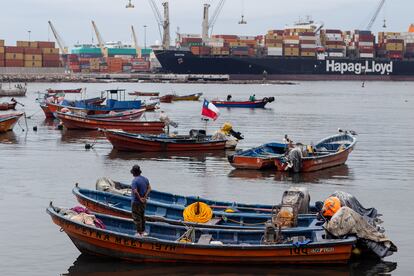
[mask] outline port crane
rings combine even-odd
[[[98,45],[101,50],[101,52],[104,57],[108,57],[108,52],[106,48],[102,37],[94,21],[92,19],[92,25],[96,35],[98,41]]]
[[[136,52],[137,58],[141,58],[141,49],[138,45],[138,42],[136,34],[134,28],[135,27],[131,25],[131,29],[132,35],[134,46],[136,50]]]
[[[62,54],[63,55],[67,55],[68,53],[68,47],[66,47],[63,41],[63,40],[55,28],[51,21],[48,21],[48,23],[53,34],[59,47]]]
[[[209,12],[210,4],[204,4],[203,14],[202,29],[202,37],[203,41],[209,38],[213,31],[214,26],[223,7],[225,3],[225,0],[220,0],[213,13],[211,17],[209,19]]]
[[[368,24],[366,28],[366,30],[371,30],[372,27],[376,20],[384,5],[386,1],[387,0],[380,0],[380,1],[375,11],[373,16]],[[384,23],[383,27],[386,28],[386,23],[384,18]]]
[[[247,21],[245,21],[244,16],[244,1],[242,0],[242,10],[241,19],[238,23],[238,24],[243,25],[243,24],[247,24]]]
[[[128,2],[126,6],[126,8],[134,8],[135,7],[131,2],[131,0],[128,0]]]
[[[154,14],[156,20],[158,24],[159,33],[162,40],[162,47],[167,50],[170,46],[170,28],[169,9],[169,5],[168,1],[166,1],[162,3],[164,10],[164,15],[162,18],[161,13],[156,4],[154,0],[148,0],[151,8]]]

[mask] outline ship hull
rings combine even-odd
[[[360,59],[342,58],[322,60],[308,57],[256,57],[216,56],[199,56],[193,55],[190,51],[172,50],[160,50],[155,52],[156,55],[163,68],[166,72],[178,74],[225,75],[229,75],[230,79],[247,80],[259,80],[263,79],[274,80],[407,80],[414,81],[414,61],[404,60],[372,59]]]

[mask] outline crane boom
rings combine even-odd
[[[102,55],[105,57],[108,57],[107,52],[105,48],[104,42],[100,33],[94,21],[92,19],[92,25],[94,29],[98,42],[98,45],[101,50]]]
[[[162,39],[163,39],[162,31],[161,29],[163,26],[163,20],[160,12],[154,0],[148,0],[148,1],[153,12],[156,20],[157,22],[159,32],[161,40]]]
[[[67,55],[68,53],[68,49],[64,44],[63,40],[58,33],[51,21],[48,21],[48,23],[53,34],[59,47],[62,54]]]
[[[223,7],[225,3],[225,0],[220,0],[209,21],[208,28],[210,29],[210,33],[212,33],[213,29],[214,26]]]
[[[386,0],[380,0],[380,2],[376,9],[374,14],[366,28],[367,30],[371,30],[371,29],[377,18],[381,10],[384,5]]]
[[[141,50],[139,46],[138,47],[138,42],[136,34],[133,26],[131,25],[132,36],[133,38],[134,46],[136,50],[136,54],[138,58],[141,58]]]

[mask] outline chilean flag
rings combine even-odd
[[[204,100],[202,110],[202,111],[201,115],[212,119],[215,120],[218,118],[219,114],[219,110],[216,106],[205,99]]]

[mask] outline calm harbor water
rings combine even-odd
[[[414,180],[414,83],[396,82],[368,82],[363,89],[360,82],[301,82],[296,85],[159,84],[119,83],[97,84],[59,84],[43,83],[29,84],[28,96],[20,99],[28,116],[28,131],[21,131],[26,125],[22,119],[12,132],[0,135],[0,259],[2,275],[105,275],[116,272],[122,275],[209,274],[268,274],[289,275],[296,274],[345,275],[376,274],[391,271],[393,275],[409,275],[414,267],[413,238]],[[256,267],[169,265],[143,265],[97,259],[81,255],[66,235],[52,222],[44,210],[52,199],[55,205],[72,207],[76,202],[71,191],[76,182],[82,187],[94,188],[96,179],[105,176],[129,182],[131,178],[129,171],[132,164],[139,164],[155,189],[179,194],[200,196],[220,200],[270,204],[280,202],[283,191],[293,185],[308,187],[313,201],[324,199],[338,189],[354,194],[366,207],[376,207],[383,215],[388,236],[397,244],[399,251],[381,263],[369,261],[340,266],[302,267]],[[218,121],[208,124],[208,131],[213,132],[228,120],[233,124],[234,129],[243,133],[246,139],[239,144],[239,148],[247,148],[267,142],[282,140],[284,134],[288,134],[295,141],[310,143],[335,133],[338,128],[355,130],[359,134],[357,147],[348,160],[347,165],[313,173],[294,176],[268,171],[236,171],[228,163],[226,153],[201,154],[197,153],[118,153],[98,132],[57,130],[57,122],[46,120],[36,101],[36,91],[43,91],[48,87],[59,88],[87,87],[87,97],[98,96],[101,90],[113,88],[124,88],[130,91],[137,90],[184,94],[203,92],[207,100],[232,94],[234,99],[248,99],[249,95],[255,93],[257,97],[275,96],[277,101],[260,110],[240,109],[222,109]],[[193,128],[204,128],[204,123],[200,120],[201,102],[178,102],[160,105],[178,125],[178,133],[186,133]],[[85,150],[84,143],[96,143],[92,150]],[[158,117],[158,113],[147,113],[146,118]],[[37,133],[32,130],[32,126],[38,126]],[[10,99],[1,98],[0,102]]]

